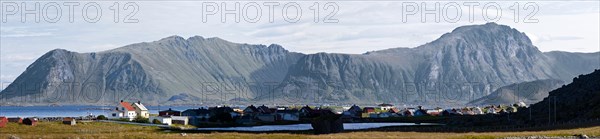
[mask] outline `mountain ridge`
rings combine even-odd
[[[291,52],[278,44],[262,45],[230,42],[216,37],[210,38],[195,36],[186,39],[180,36],[170,36],[156,41],[136,43],[105,51],[88,53],[71,52],[63,49],[55,49],[43,55],[33,63],[10,85],[0,93],[1,104],[23,103],[31,97],[38,95],[31,104],[104,104],[123,99],[141,100],[153,104],[191,104],[268,103],[290,104],[299,103],[359,103],[370,104],[384,102],[394,102],[406,104],[439,104],[462,105],[469,101],[482,97],[505,85],[527,81],[555,78],[565,80],[599,67],[600,63],[596,65],[599,53],[540,52],[525,34],[508,26],[489,23],[482,25],[474,25],[459,27],[435,40],[414,48],[394,48],[357,54],[322,53],[306,54]],[[168,101],[170,97],[175,97],[187,101]],[[40,81],[39,85],[28,85],[31,80]],[[82,91],[91,88],[85,84],[94,84],[91,91]],[[58,90],[66,84],[66,91]],[[80,85],[69,86],[72,82]],[[33,86],[23,90],[23,86]]]

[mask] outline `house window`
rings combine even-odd
[[[116,117],[116,113],[113,113],[112,116],[115,117]]]

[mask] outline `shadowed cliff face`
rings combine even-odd
[[[528,82],[517,83],[505,86],[498,89],[493,92],[489,95],[483,97],[470,102],[466,105],[473,106],[500,105],[509,105],[518,103],[523,102],[527,104],[531,104],[536,103],[542,100],[547,97],[549,92],[561,86],[564,82],[560,80],[552,79],[545,79],[543,80],[539,80]]]
[[[54,50],[42,56],[1,93],[2,103],[23,104],[47,104],[51,103],[70,104],[108,104],[121,100],[141,100],[151,104],[166,103],[184,103],[189,104],[212,103],[352,103],[358,104],[388,102],[394,103],[460,105],[484,96],[501,87],[510,84],[543,79],[553,79],[569,80],[573,76],[600,68],[599,53],[540,52],[523,33],[507,26],[490,23],[483,25],[463,26],[443,35],[439,39],[415,48],[396,48],[370,52],[363,54],[330,54],[326,53],[304,54],[289,52],[279,45],[254,45],[233,43],[217,38],[203,38],[198,36],[185,39],[176,35],[152,42],[138,43],[115,49],[96,53],[76,53],[63,50]]]
[[[600,70],[593,70],[593,72],[585,75],[580,75],[573,78],[569,84],[561,86],[560,88],[550,91],[548,97],[546,97],[541,101],[532,105],[528,108],[517,113],[516,118],[523,120],[530,124],[543,124],[559,122],[579,121],[600,118],[600,105],[597,104],[600,100]]]

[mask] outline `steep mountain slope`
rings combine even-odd
[[[187,39],[176,36],[169,37],[153,42],[138,43],[115,49],[96,53],[77,53],[64,50],[54,50],[42,56],[32,64],[10,85],[0,93],[0,103],[11,104],[110,104],[122,99],[131,100],[142,100],[149,104],[172,103],[198,104],[203,103],[229,104],[234,103],[277,103],[281,104],[302,103],[343,103],[368,104],[386,102],[411,104],[454,105],[463,105],[468,102],[487,95],[498,88],[510,84],[545,79],[569,80],[572,76],[584,73],[600,67],[600,53],[540,52],[531,42],[525,34],[507,26],[489,23],[482,25],[463,26],[443,35],[439,39],[415,48],[396,48],[359,54],[330,54],[326,53],[308,54],[289,52],[279,45],[254,45],[233,43],[217,38],[192,37]]]
[[[557,78],[567,80],[574,74],[578,74],[598,68],[600,64],[592,64],[598,63],[599,53],[588,54],[580,53],[557,52],[543,53],[536,48],[525,34],[507,26],[491,23],[483,25],[463,26],[443,35],[437,40],[415,48],[399,48],[370,52],[360,55],[334,54],[322,54],[309,55],[301,58],[290,72],[279,89],[285,102],[295,102],[294,98],[308,98],[312,101],[333,103],[338,102],[360,102],[367,103],[396,102],[414,104],[462,104],[487,95],[497,88],[514,83],[544,79]],[[577,62],[569,62],[560,57],[565,55],[575,55],[569,59]],[[572,64],[566,68],[566,63]]]
[[[530,119],[530,115],[533,123],[542,124],[550,122],[563,122],[579,120],[595,119],[600,118],[600,105],[597,104],[600,102],[600,70],[596,70],[589,74],[583,75],[573,78],[572,82],[550,92],[548,97],[544,98],[544,100],[535,104],[531,105],[530,110],[524,110],[519,112],[518,114],[521,119]]]
[[[249,82],[280,82],[287,72],[288,67],[298,59],[302,54],[289,52],[278,45],[272,45],[268,46],[231,43],[217,38],[192,37],[187,40],[176,35],[153,42],[134,44],[112,50],[96,53],[77,53],[59,49],[48,52],[27,68],[27,70],[2,92],[2,99],[8,102],[26,104],[46,104],[50,103],[69,104],[99,104],[115,102],[122,99],[137,100],[142,100],[151,104],[157,104],[164,101],[173,96],[186,96],[203,99],[188,103],[200,103],[205,101],[228,100],[237,97],[246,97],[255,95],[247,88]]]
[[[564,82],[560,80],[552,79],[547,79],[545,80],[539,80],[528,82],[517,83],[502,87],[496,90],[489,95],[483,97],[470,102],[466,105],[473,106],[496,105],[502,104],[507,105],[514,104],[519,102],[523,102],[527,104],[531,104],[536,103],[542,100],[547,97],[549,92],[561,86]]]

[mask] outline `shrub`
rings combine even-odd
[[[144,118],[144,117],[137,115],[139,116],[136,116],[133,120],[133,122],[142,123],[149,123],[149,119],[148,118]]]
[[[153,122],[151,123],[156,124],[164,124],[160,121],[161,120],[155,119],[151,121]]]
[[[96,119],[99,120],[107,120],[108,118],[103,115],[99,115],[99,117],[98,115]]]

